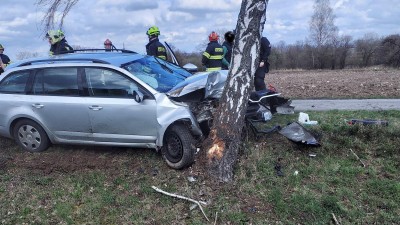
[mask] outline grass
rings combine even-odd
[[[332,111],[328,112],[309,112],[310,119],[319,121],[319,125],[306,127],[310,131],[320,138],[321,147],[303,146],[293,143],[278,133],[260,136],[257,141],[247,140],[243,145],[235,172],[235,181],[229,184],[221,184],[210,180],[199,163],[183,171],[176,171],[168,168],[159,155],[150,150],[125,149],[64,146],[54,146],[44,153],[32,154],[20,151],[12,141],[7,139],[0,139],[1,157],[8,162],[0,170],[0,224],[213,224],[217,214],[217,224],[333,224],[332,212],[342,224],[397,224],[400,218],[400,111],[369,112],[363,111]],[[160,194],[152,189],[153,185],[169,192],[208,202],[204,209],[210,221],[206,220],[198,208],[190,210],[192,203]],[[348,125],[344,121],[351,118],[364,119],[383,119],[389,121],[389,126],[374,126]],[[276,115],[273,120],[262,126],[268,127],[278,124],[283,126],[297,119],[296,115]],[[284,176],[277,176],[275,166],[279,160]],[[362,167],[360,161],[351,153],[350,148],[356,153],[367,167]],[[196,182],[189,182],[188,176],[196,177]],[[311,152],[317,157],[309,157]]]

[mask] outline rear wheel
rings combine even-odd
[[[169,166],[175,169],[181,169],[185,167],[190,166],[194,161],[194,157],[196,149],[195,145],[195,141],[190,131],[186,125],[182,124],[176,124],[168,128],[164,136],[164,141],[163,146],[161,150],[163,158]]]
[[[46,133],[42,127],[34,121],[25,119],[17,122],[13,130],[13,135],[15,140],[20,147],[27,151],[32,152],[40,152],[45,150],[50,146],[50,142]]]

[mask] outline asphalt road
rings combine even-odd
[[[372,111],[387,110],[400,110],[400,99],[344,99],[334,100],[328,99],[326,100],[320,99],[316,100],[292,100],[291,106],[295,106],[294,111],[316,111],[339,110],[368,110]]]

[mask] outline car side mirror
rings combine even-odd
[[[187,70],[189,72],[193,74],[194,73],[198,72],[198,67],[195,65],[191,63],[188,63],[184,65],[183,68]]]
[[[139,91],[134,90],[132,94],[134,99],[137,103],[141,103],[142,102],[144,98],[144,94]]]

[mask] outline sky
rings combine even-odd
[[[104,39],[110,39],[117,48],[124,48],[145,54],[145,46],[148,41],[146,32],[149,27],[155,25],[159,27],[161,32],[160,40],[165,41],[177,49],[186,52],[202,51],[201,45],[207,42],[208,34],[212,31],[219,32],[222,38],[224,32],[235,29],[242,0],[160,0],[156,1],[142,0],[80,0],[71,10],[65,19],[63,29],[69,45],[90,48],[103,48]],[[44,30],[42,20],[45,10],[36,5],[37,0],[0,0],[0,42],[5,48],[5,52],[12,60],[16,60],[17,54],[24,52],[36,53],[42,56],[48,55],[49,43],[43,38]],[[361,38],[367,34],[375,34],[380,37],[392,34],[400,34],[400,0],[330,0],[331,6],[336,17],[335,24],[338,28],[340,35],[350,35],[355,39]],[[305,41],[309,34],[309,22],[313,13],[314,0],[270,0],[266,12],[266,19],[263,35],[267,37],[273,45],[282,41],[288,44],[294,44],[298,41]]]

